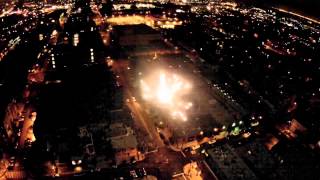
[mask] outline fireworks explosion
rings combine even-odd
[[[141,85],[142,95],[143,98],[148,101],[167,110],[173,118],[178,119],[185,121],[187,120],[186,112],[191,108],[193,104],[184,100],[185,95],[189,93],[191,89],[191,85],[186,80],[175,74],[167,74],[163,72],[159,72],[161,73],[156,73],[154,77],[151,77],[145,81],[143,80],[140,81]]]

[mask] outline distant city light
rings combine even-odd
[[[236,123],[232,123],[232,127],[235,127],[236,125]]]

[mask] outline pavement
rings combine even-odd
[[[134,90],[130,85],[130,78],[127,72],[125,71],[128,71],[128,64],[129,63],[124,60],[116,60],[118,61],[114,61],[112,69],[114,73],[118,76],[118,80],[123,87],[124,93],[124,97],[130,101],[126,103],[126,104],[133,114],[135,118],[136,124],[142,125],[150,137],[156,143],[157,147],[162,147],[165,145],[164,144],[155,128],[154,124],[150,118],[148,116],[141,104],[135,100],[131,99],[135,96],[133,92]]]

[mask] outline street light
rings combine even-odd
[[[91,62],[92,64],[94,61],[94,53],[92,48],[90,48]]]

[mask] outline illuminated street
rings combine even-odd
[[[155,140],[156,143],[158,147],[162,147],[163,143],[160,138],[154,126],[139,103],[135,100],[132,98],[136,96],[135,95],[127,77],[128,76],[127,72],[128,68],[127,63],[129,62],[123,61],[118,61],[114,63],[113,64],[112,69],[117,75],[117,79],[119,83],[123,85],[124,90],[125,94],[124,97],[129,100],[125,101],[127,105],[133,113],[134,118],[133,119],[139,122],[136,123],[142,126],[147,132],[151,139]]]

